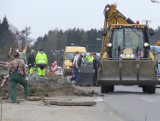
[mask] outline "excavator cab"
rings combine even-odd
[[[149,43],[144,33],[145,29],[144,27],[140,28],[140,26],[138,29],[138,25],[127,26],[127,27],[122,25],[118,25],[115,27],[116,26],[111,27],[111,30],[109,38],[110,38],[108,42],[107,52],[110,58],[120,58],[118,57],[126,58],[124,57],[128,56],[128,58],[138,58],[136,57],[146,58],[146,54],[147,54],[148,50],[146,52],[144,47],[144,43],[148,43],[149,46]],[[147,48],[149,49],[149,47]],[[147,53],[145,54],[143,53]],[[130,53],[130,57],[129,56]]]

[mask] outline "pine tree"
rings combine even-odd
[[[5,17],[3,19],[1,26],[1,31],[4,32],[8,32],[9,30],[9,24],[7,19],[5,15]]]

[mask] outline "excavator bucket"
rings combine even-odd
[[[134,60],[136,59],[127,59],[121,60],[113,59],[111,60],[107,59],[109,60],[104,60],[100,63],[102,64],[100,69],[98,72],[98,77],[97,82],[100,84],[105,85],[103,84],[118,85],[124,84],[133,85],[137,85],[149,84],[155,82],[155,84],[158,83],[157,65],[157,61],[153,61],[148,59]]]

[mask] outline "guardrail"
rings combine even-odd
[[[8,75],[9,71],[8,73],[8,62],[0,61],[0,75]]]

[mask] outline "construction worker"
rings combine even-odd
[[[79,85],[79,80],[80,66],[82,65],[82,61],[83,55],[78,55],[76,56],[74,62],[75,60],[74,65],[76,66],[73,66],[73,74],[71,80],[71,81],[74,80],[76,81],[76,85]],[[77,59],[78,57],[78,61]],[[78,71],[77,72],[77,70],[78,70]]]
[[[19,83],[24,87],[25,98],[26,100],[29,95],[28,84],[27,80],[25,80],[26,73],[26,69],[25,65],[24,60],[19,58],[19,54],[16,50],[13,55],[14,56],[14,60],[12,60],[9,64],[9,72],[11,83],[11,99],[12,103],[16,103],[17,102],[16,89],[16,84]]]
[[[44,77],[46,74],[46,67],[48,63],[48,60],[46,54],[42,51],[44,50],[40,49],[39,50],[35,58],[36,65],[37,69],[37,73],[39,77],[40,76]]]
[[[20,49],[18,50],[17,50],[19,54],[19,58],[24,60],[25,64],[27,64],[27,57],[25,52],[23,51],[25,50]]]
[[[79,55],[79,52],[77,51],[76,50],[73,62],[73,70],[74,74],[75,84],[77,87],[79,84],[79,70],[80,72],[78,64]]]
[[[92,54],[91,52],[90,54],[87,58],[87,62],[90,63],[92,63],[94,59],[93,55]]]
[[[35,68],[35,57],[36,53],[35,50],[32,50],[28,58],[27,59],[28,64],[29,68],[29,75],[32,76],[34,72]]]
[[[93,86],[96,86],[97,75],[98,69],[98,59],[96,53],[93,53],[94,60],[93,61]]]
[[[86,53],[83,54],[83,59],[82,60],[84,65],[86,65],[87,61]]]
[[[81,54],[78,59],[78,67],[80,67],[83,63],[83,55]]]

